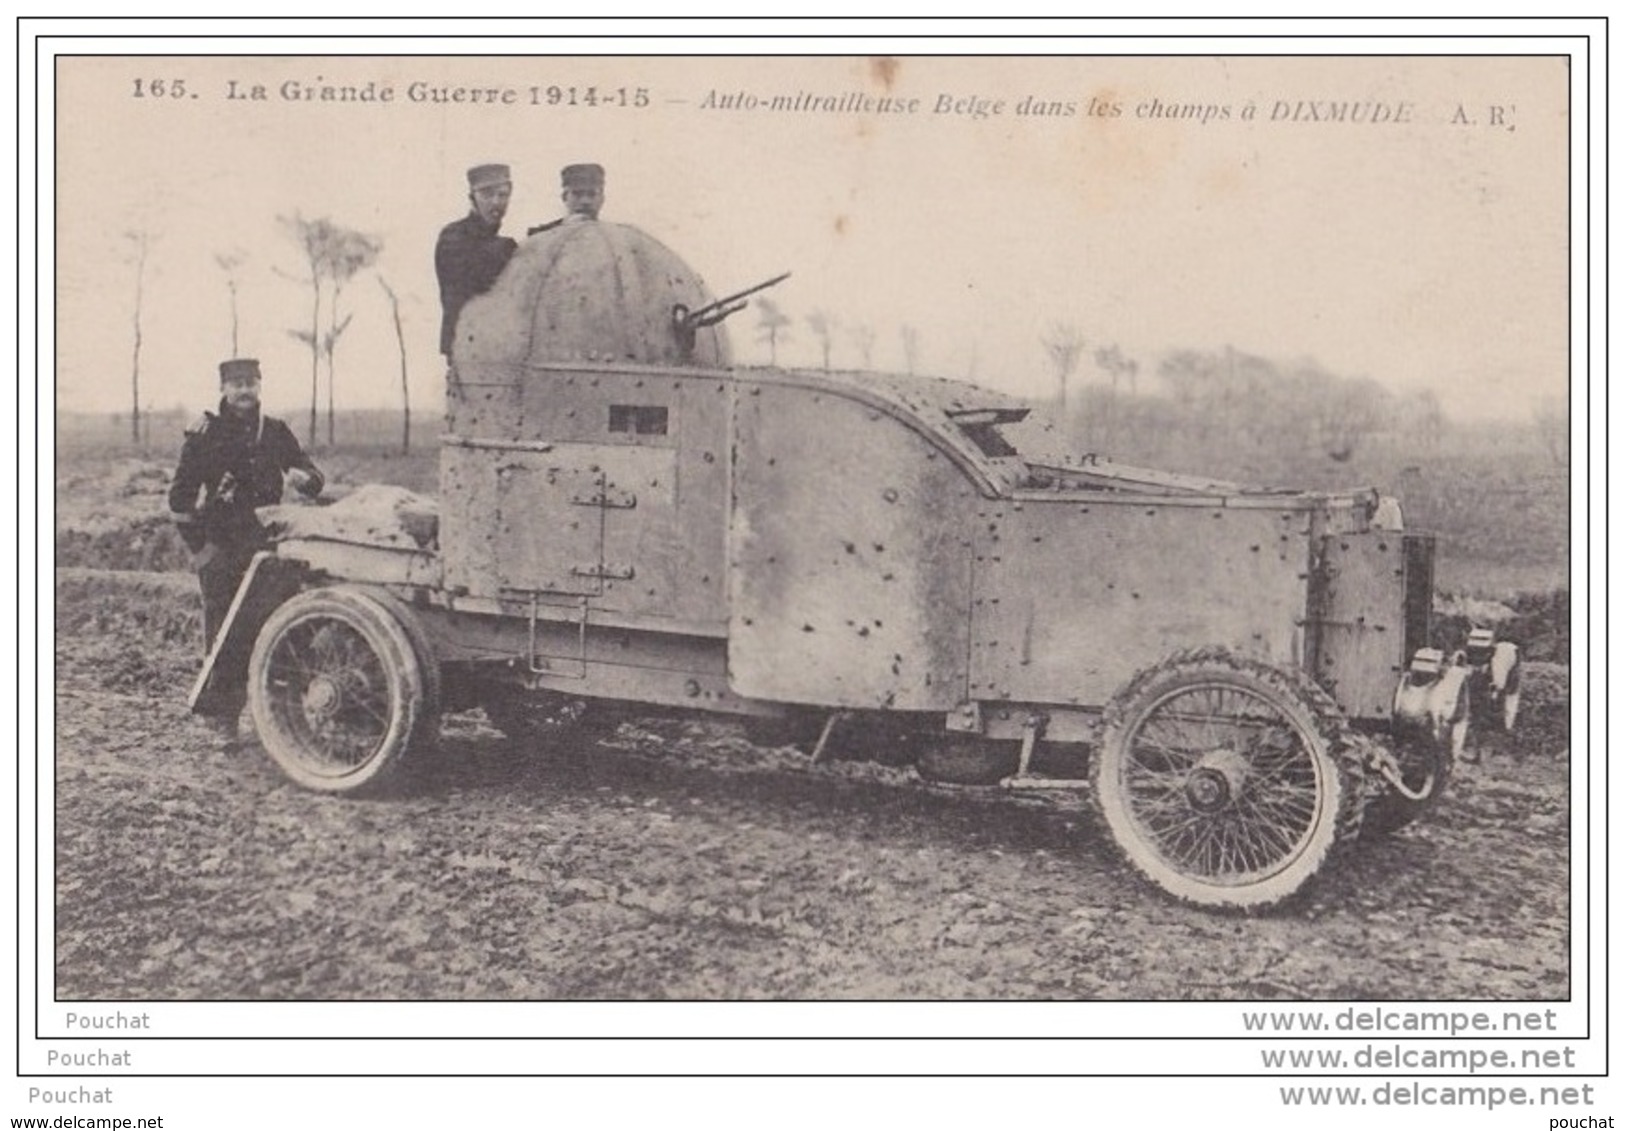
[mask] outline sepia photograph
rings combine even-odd
[[[853,1014],[745,1013],[745,1004],[862,1003],[898,1035],[1251,1036],[1293,1022],[1267,1005],[1391,1006],[1487,1009],[1499,1035],[1547,1037],[1587,1016],[1591,775],[1572,709],[1585,648],[1584,457],[1588,359],[1575,353],[1575,75],[1568,51],[1226,50],[1221,43],[1037,52],[941,41],[891,53],[805,51],[792,39],[746,51],[436,51],[428,40],[336,50],[246,39],[166,52],[60,49],[51,66],[41,435],[54,485],[49,737],[40,747],[39,1028],[65,1037],[138,1038],[147,1006],[205,1006],[171,1035],[447,1035],[426,1013],[364,1010],[459,1003],[458,1034],[664,1034],[860,1036]],[[592,1007],[495,1022],[491,1003]]]

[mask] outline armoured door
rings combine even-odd
[[[605,473],[598,467],[559,466],[552,453],[523,454],[511,457],[497,468],[495,555],[499,585],[504,592],[597,596],[603,592],[605,569],[603,559],[605,500]]]
[[[975,504],[975,485],[924,435],[872,405],[831,392],[765,383],[748,385],[735,404],[733,487],[728,549],[730,574],[729,673],[732,689],[748,697],[864,709],[943,710],[965,699],[972,569],[967,523]]]

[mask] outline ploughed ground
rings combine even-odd
[[[478,711],[446,718],[438,752],[411,794],[378,801],[316,795],[288,783],[246,729],[234,752],[188,714],[183,700],[197,661],[197,596],[188,574],[57,570],[54,913],[56,992],[61,999],[1434,999],[1551,1000],[1569,996],[1570,836],[1565,668],[1532,664],[1524,732],[1488,743],[1436,809],[1396,835],[1360,840],[1289,906],[1248,917],[1187,908],[1136,878],[1082,796],[1034,797],[923,783],[912,770],[847,759],[816,767],[794,749],[754,747],[726,720],[633,719],[608,738],[531,750],[496,733]]]

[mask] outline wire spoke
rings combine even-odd
[[[346,773],[363,765],[378,752],[393,724],[395,710],[384,660],[359,628],[338,616],[316,615],[290,625],[274,646],[267,668],[271,711],[275,724],[286,736],[291,747],[302,751],[322,771]]]
[[[1119,782],[1133,821],[1153,849],[1180,871],[1227,883],[1252,882],[1290,867],[1320,823],[1324,789],[1313,738],[1273,700],[1248,686],[1216,680],[1174,689],[1141,713],[1126,736]]]

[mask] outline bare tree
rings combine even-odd
[[[142,344],[142,320],[144,304],[144,275],[151,239],[150,234],[144,227],[125,231],[122,236],[131,245],[128,252],[129,260],[135,265],[135,283],[133,319],[132,381],[132,402],[131,435],[132,443],[139,447],[142,441],[141,423],[142,413],[140,389],[140,359]]]
[[[758,309],[758,340],[768,342],[771,366],[777,366],[776,350],[780,339],[789,337],[788,328],[792,321],[771,299],[758,298],[754,301]]]
[[[328,381],[327,422],[327,439],[330,447],[335,441],[336,344],[351,321],[350,313],[339,318],[341,296],[348,282],[375,262],[381,247],[381,241],[356,231],[335,227],[329,246],[325,250],[323,267],[331,285],[329,308],[329,327],[323,339]]]
[[[862,368],[866,370],[872,368],[872,359],[876,336],[874,329],[866,324],[861,324],[851,327],[848,331],[848,335],[856,348],[861,359]]]
[[[805,317],[808,325],[819,342],[822,359],[822,367],[825,372],[830,371],[830,363],[832,340],[839,325],[838,320],[823,310],[817,310]]]
[[[919,333],[916,327],[910,324],[905,324],[900,329],[900,334],[905,362],[906,371],[910,376],[915,373],[919,350]]]
[[[1093,359],[1097,367],[1107,373],[1110,381],[1109,392],[1100,397],[1091,414],[1098,417],[1098,431],[1103,443],[1116,443],[1120,417],[1124,407],[1120,402],[1121,391],[1120,386],[1125,383],[1133,390],[1138,369],[1138,362],[1126,356],[1116,343],[1094,349]]]
[[[307,220],[297,211],[290,216],[279,216],[278,221],[304,255],[304,266],[308,274],[305,278],[311,289],[312,303],[309,330],[289,330],[290,335],[306,344],[311,354],[310,403],[307,442],[313,448],[316,439],[319,397],[319,368],[321,356],[321,341],[320,320],[324,256],[334,225],[325,218]]]
[[[1139,365],[1137,361],[1126,356],[1117,344],[1113,344],[1097,348],[1094,352],[1094,360],[1097,366],[1109,374],[1113,393],[1119,392],[1119,382],[1126,382],[1130,393],[1135,392]]]
[[[1073,323],[1054,322],[1041,338],[1041,343],[1055,373],[1059,387],[1061,412],[1064,418],[1068,408],[1068,387],[1070,379],[1075,372],[1085,343],[1082,333]]]
[[[388,297],[399,352],[403,415],[402,454],[409,454],[411,439],[411,416],[407,356],[398,296],[386,279],[380,274],[376,278]]]
[[[239,247],[227,252],[217,252],[214,257],[217,266],[225,273],[228,287],[231,321],[231,357],[235,358],[240,356],[239,340],[239,324],[238,291],[240,270],[247,260],[247,253]]]
[[[325,365],[327,380],[326,429],[328,447],[335,445],[335,365],[336,345],[339,338],[351,322],[353,316],[346,314],[341,321],[337,319],[336,294],[329,308],[330,314],[334,320],[323,333],[321,339],[321,352]]]
[[[328,379],[328,443],[334,442],[334,397],[337,342],[350,321],[350,316],[340,317],[339,302],[343,289],[350,279],[374,262],[382,246],[377,239],[339,225],[327,218],[307,219],[298,212],[278,219],[303,254],[305,273],[300,280],[309,284],[312,296],[310,329],[290,330],[289,334],[307,345],[311,352],[311,399],[308,434],[309,444],[315,444],[318,416],[320,363],[326,358]],[[324,281],[330,294],[328,327],[325,331],[320,327]]]

